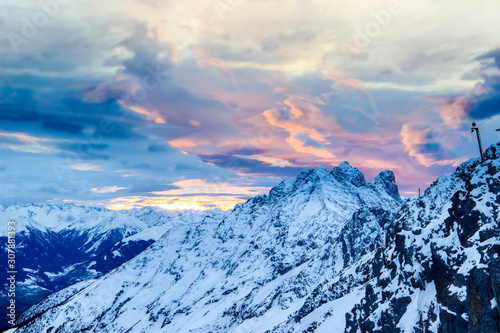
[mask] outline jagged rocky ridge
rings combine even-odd
[[[374,251],[333,280],[319,285],[298,311],[284,323],[273,328],[273,331],[343,332],[451,332],[499,332],[500,272],[499,252],[500,248],[499,210],[500,202],[500,147],[497,143],[486,152],[487,161],[481,164],[477,158],[461,164],[453,175],[443,175],[429,187],[421,198],[413,198],[405,203],[392,221],[386,225],[387,245]],[[336,330],[332,325],[339,322],[338,308],[345,317],[345,326]]]
[[[73,286],[53,295],[27,311],[19,319],[17,332],[350,332],[499,332],[500,271],[499,266],[500,145],[488,149],[486,163],[471,160],[461,165],[454,174],[442,176],[428,188],[421,198],[413,198],[403,203],[399,197],[393,174],[389,171],[382,172],[373,182],[367,184],[360,171],[344,163],[329,172],[323,168],[302,173],[295,181],[284,181],[267,195],[257,197],[239,205],[221,219],[206,217],[201,222],[170,229],[162,238],[131,260],[96,280]]]

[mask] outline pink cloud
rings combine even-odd
[[[431,125],[420,123],[404,124],[400,132],[405,149],[405,151],[411,156],[415,158],[421,165],[428,167],[435,165],[451,165],[456,166],[465,160],[464,158],[458,158],[455,149],[458,143],[463,140],[459,133],[449,129],[441,124],[437,123]]]

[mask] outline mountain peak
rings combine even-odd
[[[307,177],[311,177],[319,179],[329,179],[330,177],[330,173],[326,167],[322,165],[315,169],[311,169],[307,171],[306,172]]]
[[[321,165],[316,169],[314,170],[318,173],[328,173],[328,169],[325,167]]]
[[[360,170],[356,168],[351,166],[347,161],[345,161],[332,169],[331,173],[337,181],[342,182],[349,182],[357,186],[366,186],[367,184],[363,174]]]
[[[373,181],[374,185],[379,185],[387,191],[392,197],[400,199],[397,183],[396,185],[395,176],[392,170],[385,170],[383,171],[382,171],[377,175]]]
[[[311,169],[301,172],[297,177],[294,183],[294,184],[296,188],[308,181],[314,180],[316,182],[320,180],[321,179],[327,179],[330,177],[329,172],[324,166],[319,166],[319,167],[315,169]]]

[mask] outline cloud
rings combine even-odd
[[[109,1],[99,5],[99,16],[86,1],[70,1],[15,52],[7,39],[0,40],[0,148],[5,202],[63,200],[106,203],[120,196],[120,207],[160,204],[170,207],[213,207],[219,200],[227,207],[256,193],[241,189],[246,186],[271,187],[282,177],[293,177],[306,168],[336,164],[347,159],[371,177],[386,168],[402,168],[401,158],[411,162],[411,177],[399,172],[408,192],[438,175],[448,165],[475,154],[473,142],[467,140],[468,122],[473,118],[488,123],[498,115],[499,99],[498,74],[500,50],[484,53],[499,37],[491,26],[496,23],[497,3],[487,0],[474,4],[481,15],[470,15],[463,3],[411,2],[376,36],[372,37],[360,56],[348,63],[339,47],[374,18],[369,13],[387,7],[385,1],[326,2],[245,1],[219,18],[211,0],[188,0],[180,2],[146,1]],[[41,9],[36,3],[22,5],[10,0],[0,10],[1,31],[22,34],[22,21]],[[193,180],[223,184],[210,195],[197,195]],[[457,24],[456,18],[467,15],[468,25]],[[423,99],[431,90],[441,97]],[[162,200],[160,192],[175,195]],[[29,166],[37,165],[36,175]],[[468,87],[481,80],[473,90]],[[460,152],[455,148],[465,142]]]
[[[495,141],[491,134],[493,122],[500,116],[500,69],[498,60],[500,49],[496,49],[474,58],[481,63],[478,72],[483,81],[475,83],[474,87],[461,94],[449,94],[427,97],[427,99],[434,102],[435,106],[427,107],[425,113],[428,119],[420,117],[420,121],[414,120],[403,125],[400,134],[407,153],[422,165],[426,167],[437,165],[456,165],[464,160],[477,154],[474,144],[475,139],[470,135],[470,122],[477,121],[480,125],[483,137],[483,143],[488,144]],[[435,119],[429,110],[436,109],[441,119]]]
[[[69,165],[69,168],[74,170],[83,171],[102,171],[102,166],[97,165],[88,163],[77,163],[79,164],[75,164]],[[100,192],[103,193],[107,193],[105,192]]]
[[[411,156],[415,158],[421,165],[428,167],[435,165],[451,165],[456,166],[465,159],[458,156],[457,144],[464,141],[463,136],[458,132],[451,131],[440,124],[427,124],[419,123],[417,124],[406,124],[402,126],[401,133],[402,141],[405,147],[405,151]]]
[[[148,147],[148,151],[153,152],[165,152],[171,150],[169,149],[173,149],[170,146],[166,145],[152,145]]]
[[[96,188],[92,188],[91,191],[97,193],[113,193],[122,190],[126,189],[126,187],[110,186],[105,186],[107,187]]]
[[[246,185],[242,183],[236,184],[221,181],[211,182],[204,179],[191,179],[187,180],[179,181],[172,184],[177,188],[154,192],[155,197],[147,196],[132,196],[115,198],[109,201],[107,207],[111,209],[127,209],[146,206],[157,206],[166,209],[188,209],[203,210],[216,208],[229,209],[233,208],[235,204],[242,202],[256,195],[262,194],[269,189],[264,186],[258,186]]]
[[[270,158],[263,156],[244,156],[220,154],[218,155],[199,155],[202,161],[213,164],[221,168],[235,170],[239,173],[242,173],[248,175],[263,175],[265,176],[278,174],[284,177],[290,177],[295,176],[303,170],[303,168],[291,166],[293,165],[285,160],[281,160],[277,158]]]
[[[91,75],[87,77],[68,77],[39,73],[3,75],[0,81],[0,90],[4,98],[0,99],[0,115],[3,140],[0,148],[4,157],[12,161],[1,166],[5,168],[9,184],[3,197],[5,203],[25,200],[30,201],[65,200],[69,198],[75,202],[107,201],[122,192],[132,196],[158,196],[151,192],[173,190],[179,187],[170,184],[180,179],[205,176],[238,178],[237,174],[203,163],[199,158],[184,153],[169,145],[166,140],[199,132],[207,137],[214,132],[227,132],[232,126],[223,120],[228,113],[225,104],[206,96],[192,93],[176,82],[176,68],[171,60],[170,46],[149,35],[145,25],[136,24],[134,32],[114,47],[127,51],[124,56],[115,58],[113,64],[123,67],[114,74],[105,79]],[[30,170],[22,165],[28,165],[37,164],[39,181],[34,182],[28,175]],[[44,153],[44,157],[34,157],[34,153]],[[40,187],[40,183],[58,185]]]
[[[484,67],[489,68],[493,68],[500,69],[500,47],[497,48],[492,50],[484,54],[477,57],[476,56],[476,60],[493,60],[493,63],[486,63],[485,62]]]
[[[296,139],[297,139],[303,142],[305,148],[306,147],[319,148],[323,148],[323,146],[317,141],[306,135],[299,133],[296,135]]]
[[[268,123],[273,126],[285,130],[288,134],[286,141],[289,146],[298,155],[310,155],[321,163],[334,164],[339,162],[340,157],[334,152],[338,152],[338,142],[356,138],[360,140],[367,135],[373,135],[377,118],[380,114],[371,97],[357,80],[346,80],[341,77],[327,77],[316,74],[318,77],[314,80],[309,73],[306,77],[293,80],[293,92],[283,101],[278,103],[276,107],[265,111],[263,115]]]
[[[59,131],[74,134],[79,134],[82,130],[82,126],[81,126],[77,124],[64,122],[54,121],[44,121],[46,122],[42,122],[42,127],[47,129]]]
[[[500,47],[477,57],[476,60],[481,61],[482,65],[481,71],[482,81],[477,83],[473,88],[462,95],[457,97],[448,96],[447,100],[445,100],[441,112],[443,118],[449,127],[457,129],[465,125],[465,121],[488,119],[500,114]]]
[[[180,189],[179,187],[174,185],[168,184],[141,183],[140,182],[136,183],[133,183],[130,188],[130,194],[136,195],[141,194],[147,194],[151,195],[154,192],[168,191],[171,190]]]

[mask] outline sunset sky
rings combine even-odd
[[[409,197],[424,189],[440,174],[450,172],[462,161],[478,155],[478,146],[470,129],[472,120],[478,123],[486,147],[500,139],[500,75],[500,1],[494,0],[465,1],[395,0],[386,1],[292,0],[119,0],[107,1],[61,0],[21,1],[5,0],[0,3],[0,199],[1,204],[70,202],[118,209],[154,205],[172,209],[232,208],[236,203],[266,192],[285,178],[297,176],[301,171],[323,165],[330,169],[346,160],[364,172],[368,182],[384,169],[394,170],[401,194]]]

